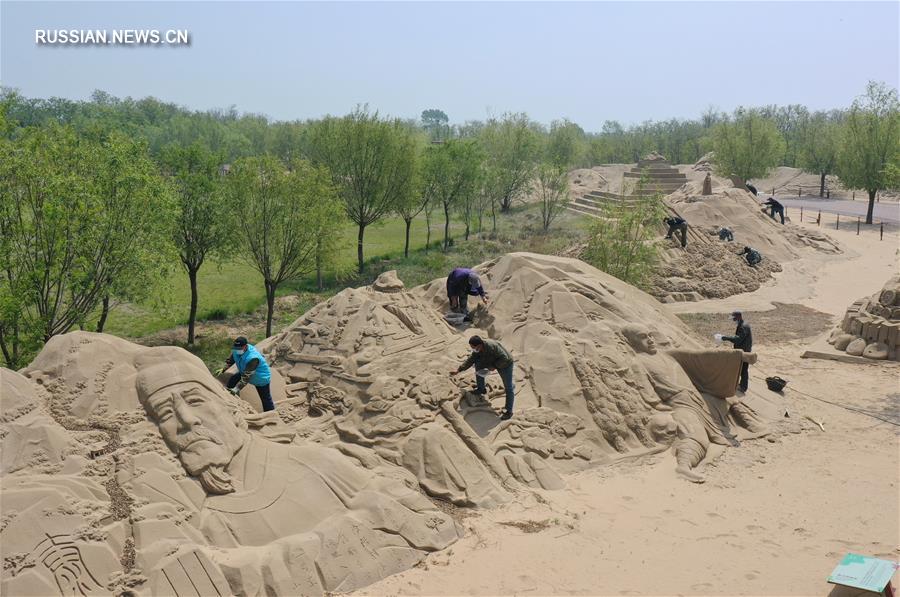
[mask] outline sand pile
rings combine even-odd
[[[586,194],[593,190],[604,190],[608,185],[608,181],[597,168],[590,169],[586,168],[574,169],[568,173],[569,189],[571,198],[578,197]]]
[[[762,394],[733,395],[742,359],[755,357],[731,350],[699,350],[682,323],[651,297],[574,259],[514,253],[479,267],[493,303],[475,312],[475,329],[458,329],[446,323],[445,279],[409,290],[390,272],[369,287],[345,290],[306,313],[284,332],[260,344],[276,371],[276,412],[259,413],[246,401],[231,397],[194,356],[176,347],[142,347],[110,336],[80,332],[54,338],[22,373],[2,370],[2,526],[4,594],[87,594],[132,590],[137,594],[314,594],[358,588],[416,564],[427,552],[445,548],[458,538],[458,528],[424,494],[464,506],[494,506],[529,488],[559,489],[565,485],[564,473],[639,455],[673,449],[681,476],[699,482],[714,445],[727,446],[766,432],[766,422],[780,413]],[[501,422],[496,410],[504,398],[496,374],[490,375],[487,401],[470,393],[472,376],[449,377],[468,352],[467,337],[475,332],[501,341],[515,357],[516,408],[513,419]]]
[[[852,356],[857,356],[875,360],[900,360],[900,294],[900,275],[890,279],[880,291],[869,297],[862,298],[854,302],[847,310],[841,323],[831,334],[827,342],[837,350]]]
[[[713,195],[702,195],[702,181],[690,181],[677,191],[667,196],[664,202],[676,213],[687,220],[691,229],[687,250],[683,250],[673,241],[666,241],[661,267],[651,281],[650,293],[666,302],[699,300],[703,298],[721,298],[755,290],[783,268],[781,264],[801,257],[808,250],[830,254],[841,253],[838,244],[826,234],[799,227],[788,222],[784,225],[763,213],[761,204],[749,192],[732,187],[730,181],[712,176]],[[747,245],[760,252],[764,260],[755,267],[750,267],[739,253]],[[718,232],[723,226],[732,230],[735,239],[731,242],[719,240]]]
[[[1,369],[3,478],[0,482],[4,515],[0,529],[4,560],[3,595],[108,594],[129,590],[141,595],[319,594],[362,587],[416,564],[427,552],[445,548],[460,536],[456,524],[418,491],[416,477],[359,446],[352,454],[302,440],[273,413],[258,414],[245,402],[230,396],[196,356],[174,347],[146,348],[111,336],[79,332],[53,338],[23,374]]]
[[[564,484],[560,474],[626,457],[663,450],[679,440],[666,403],[674,395],[685,398],[685,414],[704,443],[724,440],[726,434],[760,430],[767,404],[755,394],[738,401],[731,397],[742,354],[728,350],[691,352],[696,346],[683,325],[648,295],[575,259],[516,253],[478,267],[493,300],[489,309],[478,308],[473,331],[454,328],[443,319],[446,303],[444,278],[406,292],[381,292],[375,287],[348,289],[309,311],[287,330],[262,345],[286,380],[287,402],[278,409],[303,437],[327,443],[340,440],[349,445],[369,447],[380,457],[414,472],[425,492],[460,505],[489,506],[507,499],[509,491],[521,486],[556,488]],[[490,391],[487,403],[465,391],[474,387],[471,375],[455,381],[448,375],[469,353],[466,338],[474,332],[501,341],[515,357],[516,417],[502,422],[496,414],[504,395],[496,374],[489,378]],[[624,328],[630,322],[647,322],[655,348],[638,350]],[[703,417],[710,434],[699,434],[693,416]],[[697,386],[713,390],[716,397],[698,392]]]

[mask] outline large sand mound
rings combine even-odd
[[[111,336],[79,332],[53,338],[24,374],[0,369],[3,420],[2,535],[4,562],[3,595],[106,594],[127,591],[148,595],[315,594],[359,588],[416,564],[428,552],[444,548],[458,538],[457,525],[419,492],[415,476],[361,448],[351,454],[302,440],[273,413],[257,414],[247,403],[230,396],[196,356],[174,347],[145,348]]]
[[[755,357],[731,350],[699,351],[682,323],[651,297],[577,260],[513,253],[479,267],[493,303],[475,312],[477,332],[503,342],[515,357],[516,415],[501,422],[494,408],[503,398],[494,374],[487,402],[465,391],[472,381],[447,375],[468,353],[467,337],[476,331],[455,329],[445,321],[444,278],[410,291],[390,272],[369,287],[345,290],[309,311],[283,333],[259,344],[283,379],[276,389],[277,412],[257,413],[248,402],[231,397],[192,354],[173,347],[144,348],[110,336],[80,332],[54,338],[22,373],[2,370],[3,527],[3,594],[102,593],[130,589],[139,594],[315,594],[361,587],[417,563],[426,552],[444,548],[458,537],[458,529],[422,493],[463,506],[492,506],[530,488],[563,488],[565,472],[672,448],[682,476],[699,482],[713,445],[737,445],[738,439],[760,435],[777,411],[762,395],[733,396],[741,360]]]
[[[810,250],[825,253],[841,253],[838,244],[826,234],[802,228],[788,221],[784,225],[763,213],[761,203],[748,192],[734,187],[725,179],[712,176],[712,195],[702,195],[702,181],[691,180],[677,191],[665,197],[665,204],[688,221],[691,231],[687,250],[683,250],[673,241],[664,252],[662,264],[651,281],[651,293],[664,301],[699,300],[703,298],[722,298],[736,294],[755,291],[775,273],[781,271],[783,263],[797,259]],[[764,261],[751,268],[739,254],[745,245],[761,252]],[[734,241],[720,241],[718,231],[724,226],[733,231]]]

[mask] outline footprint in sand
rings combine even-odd
[[[710,583],[698,583],[700,584],[695,584],[690,587],[692,591],[699,591],[707,589],[710,589],[714,586]]]

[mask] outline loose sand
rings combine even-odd
[[[528,498],[463,520],[468,534],[448,552],[431,555],[422,566],[368,587],[366,594],[492,595],[501,594],[550,594],[827,595],[833,590],[824,580],[845,552],[853,552],[896,560],[900,555],[900,486],[897,426],[817,400],[813,397],[867,411],[900,424],[900,367],[894,364],[861,365],[799,358],[805,344],[814,339],[771,342],[765,335],[755,335],[760,362],[751,367],[751,386],[764,387],[763,378],[774,374],[790,380],[781,402],[789,415],[769,441],[744,442],[740,449],[729,449],[707,469],[706,485],[677,482],[669,453],[566,476],[567,490],[545,494],[546,502]],[[809,256],[789,264],[775,280],[755,292],[718,300],[671,305],[672,310],[721,314],[721,331],[731,331],[727,313],[734,308],[763,311],[773,309],[773,302],[798,304],[830,314],[837,320],[854,300],[876,291],[898,268],[898,236],[855,235],[855,231],[830,231],[845,249],[844,254]],[[503,523],[525,523],[530,533]],[[823,424],[824,432],[810,418]]]

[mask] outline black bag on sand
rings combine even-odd
[[[770,391],[777,392],[781,392],[787,384],[787,381],[777,376],[773,376],[765,379],[767,387]]]

